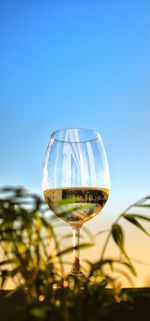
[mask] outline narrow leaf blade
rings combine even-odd
[[[129,216],[130,217],[136,218],[137,219],[141,219],[146,221],[150,221],[150,217],[144,215],[133,213],[127,213],[129,214],[124,214],[122,217],[126,216],[125,217],[125,218]]]
[[[112,227],[111,231],[113,239],[120,249],[122,249],[122,248],[124,245],[124,236],[123,231],[120,225],[116,223],[112,225]]]
[[[60,256],[68,253],[73,251],[74,247],[69,247],[57,253],[57,256]],[[80,245],[75,247],[75,249],[79,249],[77,248],[81,249],[91,247],[95,245],[92,243],[82,243],[84,244],[80,244]]]
[[[125,215],[123,217],[128,221],[144,232],[146,235],[150,236],[150,235],[146,230],[135,218],[135,217],[132,216],[127,214],[123,214]]]

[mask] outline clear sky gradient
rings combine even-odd
[[[41,183],[44,154],[50,133],[57,129],[65,127],[82,127],[95,129],[101,133],[106,149],[110,166],[111,180],[111,195],[107,207],[103,210],[110,215],[103,216],[103,220],[107,219],[122,210],[129,204],[145,195],[150,194],[150,13],[150,1],[85,1],[35,1],[16,1],[0,0],[0,60],[1,64],[0,79],[0,185],[22,185],[41,194]]]
[[[102,135],[108,156],[111,174],[112,203],[116,208],[146,194],[150,193],[150,51],[150,5],[145,1],[101,1],[61,1],[26,1],[16,1],[0,0],[0,26],[1,38],[0,59],[1,63],[0,84],[1,88],[0,101],[0,181],[1,185],[10,184],[23,185],[30,189],[41,192],[41,180],[44,155],[50,132],[63,127],[86,127],[98,130]]]

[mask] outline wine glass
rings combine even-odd
[[[70,273],[74,275],[78,278],[82,277],[82,272],[80,271],[79,250],[80,229],[83,224],[98,214],[104,206],[107,200],[109,195],[110,181],[108,164],[105,149],[101,137],[99,133],[89,129],[75,128],[68,128],[55,131],[51,134],[45,156],[43,172],[43,180],[42,187],[45,199],[50,209],[58,216],[66,222],[69,223],[73,231],[73,261],[71,271]]]

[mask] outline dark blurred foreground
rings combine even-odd
[[[86,278],[79,279],[72,275],[65,275],[63,256],[67,253],[72,252],[72,247],[62,248],[61,239],[57,237],[53,223],[56,219],[56,215],[48,216],[47,213],[48,208],[40,197],[29,193],[24,188],[14,188],[8,187],[0,189],[0,248],[1,252],[0,273],[0,321],[115,321],[150,321],[150,288],[136,289],[132,288],[128,289],[121,289],[118,281],[122,275],[125,276],[132,286],[132,277],[137,275],[135,268],[125,248],[125,235],[120,220],[127,221],[137,228],[143,233],[150,237],[150,234],[142,223],[145,222],[150,223],[150,218],[149,214],[150,206],[150,195],[145,197],[128,207],[124,212],[120,214],[116,220],[111,226],[108,232],[98,261],[94,262],[87,261]],[[106,257],[106,250],[109,240],[113,240],[119,250],[119,257]],[[14,292],[4,290],[6,282],[11,279],[14,281],[16,287]],[[87,235],[89,239],[88,243],[84,243],[80,244],[80,248],[92,246],[94,237],[90,232],[86,230]],[[119,274],[112,274],[117,272],[119,270]],[[132,213],[132,209],[137,212]],[[143,213],[147,209],[148,213]],[[66,234],[64,238],[69,237]]]
[[[82,314],[82,320],[81,315],[78,316],[77,306],[74,306],[73,310],[70,309],[69,319],[65,319],[70,321],[74,320],[100,321],[150,321],[150,288],[144,288],[134,289],[130,288],[128,289],[123,289],[123,292],[127,294],[130,300],[119,302],[113,302],[112,306],[108,307],[107,311],[100,313],[99,299],[95,298],[95,301],[92,307],[87,304],[83,304]],[[24,320],[29,321],[35,320],[46,321],[50,321],[57,320],[56,314],[49,317],[45,319],[39,316],[35,317],[27,316],[26,306],[25,302],[25,298],[22,292],[17,292],[10,296],[7,296],[10,291],[0,291],[0,321],[11,321],[9,320],[20,321],[20,313],[21,315],[21,320],[23,320],[23,313],[24,315]],[[111,299],[111,290],[105,290],[105,295]],[[77,305],[81,303],[80,302],[76,302]]]

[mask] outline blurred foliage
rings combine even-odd
[[[141,214],[140,210],[150,209],[150,195],[144,198],[129,207],[117,218],[108,231],[104,245],[101,251],[100,259],[93,263],[86,259],[87,268],[86,273],[86,278],[79,280],[71,275],[65,275],[63,256],[72,251],[72,247],[62,249],[58,241],[53,224],[54,216],[50,217],[49,211],[45,203],[39,196],[29,193],[24,188],[14,188],[9,187],[0,189],[0,277],[1,289],[5,288],[5,283],[11,278],[15,285],[14,291],[9,292],[9,296],[20,291],[24,294],[25,306],[21,307],[15,318],[16,321],[39,320],[70,321],[79,320],[91,320],[91,316],[94,315],[94,320],[102,319],[107,320],[107,313],[116,308],[116,303],[121,304],[126,300],[126,308],[131,309],[132,298],[121,289],[119,281],[120,274],[124,275],[132,285],[132,275],[136,277],[136,271],[132,261],[128,255],[125,246],[125,234],[120,221],[123,220],[127,221],[144,233],[149,236],[149,232],[145,228],[141,222],[150,222],[150,217],[146,214]],[[119,257],[106,257],[106,251],[108,244],[111,238],[119,249]],[[93,244],[94,236],[85,227],[85,230],[90,239],[90,243],[81,243],[80,247],[84,248]],[[71,236],[69,235],[63,237],[66,238]],[[104,290],[110,288],[112,290]]]

